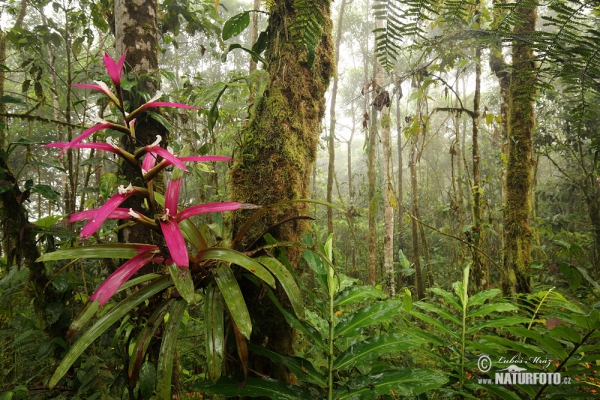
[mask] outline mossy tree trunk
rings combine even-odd
[[[472,162],[473,174],[472,197],[472,224],[471,228],[472,242],[473,247],[472,252],[473,265],[470,285],[471,284],[473,293],[486,289],[489,282],[489,268],[483,255],[484,249],[483,245],[485,232],[482,222],[483,218],[483,189],[480,175],[481,175],[479,148],[479,131],[481,88],[481,47],[477,45],[475,51],[475,91],[473,97],[472,132]],[[479,21],[479,12],[476,10],[476,20]]]
[[[124,92],[124,98],[130,102],[130,112],[145,102],[140,92],[145,92],[152,98],[160,88],[158,80],[152,79],[147,75],[158,74],[158,33],[157,22],[158,4],[156,0],[139,0],[133,1],[115,0],[115,37],[116,57],[120,57],[126,51],[125,69],[127,73],[134,73],[138,80],[138,85],[129,92]],[[135,126],[135,143],[123,143],[128,150],[132,151],[134,147],[140,147],[153,143],[158,135],[163,138],[161,145],[166,147],[168,138],[168,131],[146,113],[137,119]],[[137,225],[123,229],[121,240],[126,242],[141,243],[152,243],[159,239],[149,230]],[[127,180],[135,186],[142,186],[141,177],[128,164],[123,163],[123,171]],[[130,207],[139,212],[144,212],[143,206],[143,198],[134,195],[124,203],[123,207]],[[154,182],[155,188],[160,190],[164,185],[161,179],[155,178]]]
[[[229,176],[231,191],[231,200],[262,205],[268,205],[287,200],[308,198],[310,179],[323,117],[325,112],[325,94],[334,68],[330,13],[330,4],[324,0],[312,3],[326,22],[322,27],[321,40],[315,49],[312,65],[305,45],[293,39],[290,28],[297,24],[299,16],[292,0],[276,0],[272,7],[267,29],[269,41],[265,54],[270,81],[262,97],[256,99],[257,105],[241,134],[241,145],[236,151],[236,159]],[[253,319],[253,340],[260,344],[266,342],[271,350],[291,355],[294,338],[292,330],[268,298],[246,293],[248,307]],[[296,217],[308,215],[308,204],[299,202],[272,209],[253,225],[242,241],[242,245],[252,243],[263,233],[267,231],[279,241],[299,242],[302,233],[308,229],[307,221]],[[235,234],[253,212],[236,212],[231,217],[231,226]],[[269,371],[263,371],[280,379],[292,381],[294,377],[277,367]],[[296,268],[301,255],[299,250],[289,248],[287,254],[292,267]],[[285,301],[285,295],[279,292],[281,301]]]
[[[502,288],[505,295],[513,295],[531,292],[531,281],[530,270],[531,266],[532,236],[530,224],[533,176],[533,152],[532,135],[534,128],[534,103],[535,67],[533,50],[526,40],[516,38],[512,48],[512,73],[509,92],[508,129],[508,161],[506,175],[505,217],[504,236],[504,261],[502,275]],[[514,28],[514,33],[516,37],[534,33],[537,16],[536,7],[519,6],[516,10],[522,18],[522,23]]]

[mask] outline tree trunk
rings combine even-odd
[[[391,297],[395,297],[395,286],[393,256],[394,220],[394,209],[393,204],[395,200],[395,195],[392,180],[392,160],[390,127],[391,123],[389,101],[389,93],[385,90],[386,82],[385,71],[374,56],[374,73],[375,89],[374,94],[378,94],[374,102],[379,103],[375,106],[380,109],[381,113],[380,123],[381,129],[381,137],[383,157],[383,182],[384,218],[383,257],[383,266],[387,291]],[[380,19],[376,19],[376,29],[381,29],[384,22]],[[375,205],[370,207],[370,214],[376,210]],[[377,127],[371,131],[376,134]],[[374,152],[374,145],[371,151]],[[380,4],[377,1],[375,5]],[[373,144],[374,140],[369,143]],[[369,183],[371,186],[371,179]],[[370,196],[371,199],[375,198]]]
[[[411,224],[413,255],[413,265],[415,270],[414,277],[414,283],[418,301],[425,297],[423,279],[420,261],[419,239],[418,224],[419,213],[418,204],[418,188],[417,171],[416,167],[418,162],[418,137],[413,137],[414,142],[411,153],[410,169],[412,197],[412,205],[411,212],[413,216]]]
[[[115,39],[116,57],[119,57],[127,51],[125,67],[127,73],[134,73],[137,77],[139,83],[132,91],[124,93],[124,98],[131,102],[129,112],[141,105],[144,101],[139,92],[145,92],[152,98],[160,88],[158,81],[142,75],[158,74],[158,41],[157,18],[158,6],[156,0],[139,0],[133,1],[115,0]],[[123,143],[127,151],[132,151],[136,147],[148,145],[154,142],[158,135],[162,138],[161,146],[167,146],[168,131],[146,113],[137,119],[135,127],[136,136],[135,143]],[[140,225],[135,225],[121,230],[121,241],[133,243],[152,243],[157,240],[149,230]],[[122,166],[127,180],[135,186],[144,186],[141,178],[134,169],[124,162]],[[125,201],[121,207],[132,208],[139,212],[144,213],[143,203],[144,199],[138,196],[134,196]],[[154,188],[161,192],[164,187],[164,175],[159,175],[154,181]]]
[[[475,50],[475,90],[473,98],[472,133],[472,162],[473,174],[472,197],[472,224],[471,228],[472,252],[473,265],[470,284],[473,293],[478,292],[487,288],[489,281],[489,273],[488,266],[483,255],[484,231],[482,222],[483,216],[483,203],[482,199],[483,193],[480,176],[479,135],[480,100],[481,94],[481,47],[477,46]],[[479,20],[479,12],[476,10],[476,19]]]
[[[311,66],[306,47],[289,37],[289,27],[293,26],[298,16],[292,0],[277,0],[273,6],[268,25],[269,42],[266,51],[270,81],[247,124],[242,131],[240,147],[235,153],[239,155],[230,172],[231,200],[262,205],[268,205],[287,200],[308,198],[310,178],[325,109],[325,92],[334,69],[330,14],[330,8],[322,3],[316,3],[326,23],[322,28],[322,37],[314,52],[314,58]],[[248,292],[253,288],[251,283],[242,283],[247,295],[247,302],[254,324],[252,340],[258,343],[268,342],[269,349],[284,354],[292,354],[294,339],[293,330],[267,298],[256,293],[248,299]],[[252,225],[242,240],[242,247],[259,239],[261,234],[267,231],[279,241],[300,242],[300,235],[308,229],[307,221],[296,218],[308,214],[307,203],[293,203],[270,211]],[[235,234],[253,213],[241,211],[231,215],[231,225]],[[285,381],[293,381],[293,376],[279,367],[271,371],[263,371]],[[296,268],[301,255],[298,249],[288,249],[287,255],[292,267]],[[286,302],[285,296],[280,290],[278,294],[281,301]]]
[[[327,195],[327,202],[332,204],[333,198],[333,189],[335,169],[335,141],[336,119],[336,114],[335,110],[339,77],[336,73],[333,78],[333,82],[331,94],[330,109],[330,126],[328,140],[328,153],[329,157],[328,162]],[[336,70],[339,62],[339,52],[342,35],[342,26],[346,0],[342,0],[339,12],[335,44],[335,66]],[[332,234],[334,231],[333,220],[333,209],[329,206],[327,209],[327,216],[328,234]]]
[[[519,293],[531,293],[531,280],[530,271],[531,265],[532,237],[530,225],[533,161],[532,135],[534,126],[535,67],[533,50],[527,41],[516,39],[513,44],[512,53],[513,70],[509,90],[508,151],[508,162],[506,176],[505,220],[504,233],[504,262],[502,274],[502,286],[504,294],[514,296]],[[522,23],[514,29],[515,36],[534,33],[537,16],[536,7],[518,6],[515,11],[522,17]]]

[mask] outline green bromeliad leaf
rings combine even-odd
[[[378,300],[387,298],[387,294],[383,291],[374,287],[370,286],[355,286],[346,289],[337,295],[334,301],[336,306],[340,306],[353,303],[362,302],[368,299],[378,299]]]
[[[304,309],[302,299],[302,294],[293,276],[280,261],[271,257],[264,256],[256,258],[256,260],[263,265],[277,278],[288,297],[295,313],[298,318],[302,319],[304,315]]]
[[[157,373],[156,390],[159,394],[159,398],[163,400],[171,400],[171,384],[174,361],[177,345],[176,347],[179,331],[179,327],[181,323],[184,312],[189,304],[184,299],[180,299],[171,306],[169,318],[164,328],[161,345],[159,352],[158,369]]]
[[[224,354],[224,309],[223,298],[220,292],[216,290],[212,284],[207,287],[205,295],[204,312],[204,325],[205,335],[206,355],[208,367],[208,376],[214,383],[220,378],[222,370],[222,365]]]
[[[275,288],[275,281],[272,274],[257,261],[241,253],[231,249],[225,248],[212,248],[203,252],[201,259],[205,260],[212,259],[223,261],[241,266],[255,275],[273,288]]]
[[[249,340],[252,329],[252,325],[246,304],[237,281],[228,264],[222,263],[215,271],[215,279],[231,315],[243,336]]]
[[[135,307],[161,291],[172,285],[171,279],[165,276],[154,281],[148,285],[142,288],[121,302],[100,318],[91,328],[84,332],[60,363],[50,380],[49,385],[50,388],[54,387],[67,372],[71,366],[88,347],[104,332],[113,324],[125,315]]]
[[[102,244],[100,245],[94,245],[68,248],[44,254],[35,261],[40,262],[53,261],[79,258],[118,258],[129,259],[139,254],[141,249],[148,249],[156,246],[151,246],[143,244]]]

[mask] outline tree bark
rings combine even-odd
[[[336,119],[336,110],[335,110],[337,95],[339,75],[336,73],[333,77],[333,81],[331,93],[330,110],[330,126],[328,138],[328,154],[327,197],[327,202],[332,204],[333,198],[333,191],[335,168],[335,141]],[[339,12],[335,44],[335,68],[337,68],[339,61],[339,52],[342,35],[342,26],[346,0],[342,0]],[[333,209],[329,206],[327,209],[327,216],[328,234],[333,234],[334,230],[333,221]]]
[[[136,74],[139,84],[130,91],[123,94],[126,101],[130,102],[130,111],[136,108],[145,102],[140,92],[146,92],[152,98],[160,88],[158,81],[142,75],[156,75],[158,71],[158,34],[157,21],[158,5],[156,0],[137,0],[133,1],[115,0],[114,8],[115,12],[115,39],[116,59],[127,51],[125,63],[126,73]],[[168,131],[146,113],[137,119],[135,127],[136,136],[134,144],[128,141],[123,144],[128,151],[133,151],[135,147],[140,147],[153,143],[158,135],[162,138],[161,146],[167,146],[168,138]],[[137,243],[153,243],[160,239],[147,229],[138,224],[130,227],[126,227],[120,231],[120,240],[124,242]],[[134,169],[124,162],[122,168],[127,180],[135,186],[144,186],[141,178]],[[123,203],[122,207],[131,208],[142,213],[146,212],[143,207],[144,199],[138,196],[133,196]],[[164,186],[164,175],[159,175],[154,181],[154,188],[160,191]]]
[[[472,250],[472,255],[473,265],[470,285],[473,293],[486,289],[489,282],[489,273],[488,266],[482,253],[485,233],[482,222],[483,216],[483,190],[480,177],[479,135],[480,100],[481,96],[481,48],[478,44],[475,49],[475,91],[473,97],[472,136],[472,161],[473,175],[472,196],[472,224],[471,228]],[[479,20],[479,11],[476,11],[476,19]]]
[[[515,296],[519,293],[531,293],[531,281],[530,270],[531,266],[532,236],[530,225],[532,182],[533,184],[533,153],[532,136],[534,124],[535,69],[533,49],[526,40],[517,39],[513,42],[512,55],[512,73],[509,91],[508,147],[508,160],[506,176],[505,220],[504,233],[504,261],[502,275],[502,288],[505,295]],[[537,16],[536,7],[518,6],[515,11],[519,13],[523,22],[514,28],[515,36],[534,33]]]
[[[322,37],[314,52],[314,59],[311,66],[306,46],[290,38],[288,28],[294,24],[298,15],[292,0],[276,0],[272,7],[267,29],[269,40],[265,56],[268,62],[269,83],[241,134],[240,148],[235,153],[239,155],[230,172],[231,200],[262,205],[268,205],[287,200],[308,198],[311,171],[315,160],[318,137],[321,130],[321,121],[325,113],[325,93],[334,70],[329,4],[314,2],[326,22],[322,29]],[[268,342],[269,349],[284,354],[292,354],[294,338],[293,331],[269,300],[255,292],[248,294],[253,286],[249,283],[242,283],[246,292],[247,302],[254,324],[252,340],[258,343]],[[242,249],[252,243],[267,231],[279,241],[299,242],[302,233],[308,229],[307,221],[296,217],[308,214],[307,203],[294,203],[271,210],[252,225],[241,241]],[[243,211],[232,214],[230,224],[235,234],[253,213]],[[273,371],[263,371],[285,381],[292,382],[295,378],[283,369],[271,366]],[[301,255],[297,249],[288,249],[287,255],[292,267],[296,268]],[[277,294],[282,302],[287,302],[280,289]]]

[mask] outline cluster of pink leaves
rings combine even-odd
[[[115,95],[104,82],[97,81],[95,85],[85,84],[74,84],[78,87],[102,92],[123,111],[124,120],[122,124],[104,121],[100,121],[69,142],[48,143],[45,147],[60,148],[59,158],[68,149],[96,149],[114,153],[135,166],[138,158],[144,157],[140,167],[146,181],[151,179],[150,171],[157,166],[158,156],[162,158],[158,166],[161,169],[171,165],[183,171],[188,172],[184,162],[201,162],[230,161],[228,157],[214,156],[196,156],[178,157],[169,150],[159,146],[160,136],[154,143],[136,151],[135,156],[113,143],[88,143],[83,141],[98,131],[110,129],[134,136],[135,117],[145,110],[158,107],[173,107],[199,110],[198,108],[184,104],[157,101],[161,93],[129,114],[124,112],[120,93],[121,75],[125,60],[126,53],[117,62],[105,53],[104,62],[110,78],[120,96]],[[126,262],[105,280],[90,298],[90,301],[98,301],[100,306],[104,305],[133,274],[149,263],[175,263],[183,273],[189,269],[189,256],[186,245],[179,223],[184,220],[193,216],[207,213],[229,211],[245,208],[246,204],[234,202],[225,202],[201,204],[179,210],[178,206],[182,177],[169,180],[165,195],[164,214],[158,218],[158,224],[164,236],[170,255],[166,260],[156,245],[141,244],[136,247],[138,254]],[[144,220],[152,225],[155,221],[133,210],[118,207],[128,198],[143,191],[130,185],[128,187],[120,186],[115,194],[99,208],[76,213],[70,216],[70,222],[88,220],[81,232],[81,239],[87,239],[96,232],[107,219],[134,220]]]

